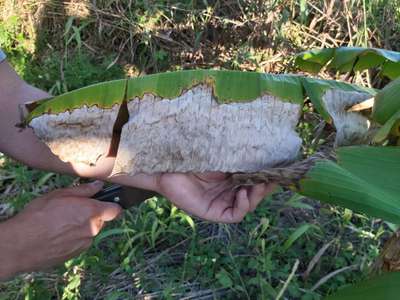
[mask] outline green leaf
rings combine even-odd
[[[195,224],[193,220],[190,216],[186,214],[182,214],[182,218],[187,222],[193,231],[194,233],[195,231]]]
[[[260,281],[261,289],[266,291],[269,295],[270,296],[275,299],[276,298],[278,293],[277,292],[271,285],[270,283],[260,276],[259,277]]]
[[[303,224],[294,231],[289,237],[284,244],[283,247],[285,251],[289,249],[296,240],[298,239],[309,230],[312,226],[311,224]]]
[[[300,16],[301,22],[303,25],[306,21],[308,13],[307,4],[307,0],[300,0]]]
[[[398,125],[400,121],[400,110],[399,110],[379,129],[373,138],[373,142],[376,143],[381,143],[395,130]]]
[[[77,43],[77,47],[80,48],[81,48],[82,44],[80,32],[80,29],[78,27],[74,26],[72,26],[73,32],[74,30],[74,34],[73,36],[75,39]]]
[[[340,47],[336,48],[330,48],[305,51],[296,55],[295,64],[302,70],[313,73],[318,73],[325,65],[327,68],[342,72],[360,71],[367,69],[379,67],[381,71],[381,75],[390,78],[392,80],[400,76],[400,53],[398,52],[387,50],[371,48],[351,47]]]
[[[334,52],[334,49],[328,49],[317,49],[303,52],[297,55],[295,59],[295,64],[301,69],[308,72],[313,73],[318,73],[323,66],[329,62]]]
[[[104,239],[113,235],[118,235],[130,233],[133,234],[136,232],[132,229],[126,228],[113,228],[115,229],[110,229],[102,232],[98,235],[96,237],[94,242],[94,246],[97,247],[100,242]],[[144,235],[139,233],[138,235]]]
[[[64,35],[65,36],[70,32],[73,22],[75,18],[74,16],[70,16],[70,18],[69,16],[65,26]]]
[[[38,187],[42,187],[43,185],[47,183],[50,178],[56,175],[55,173],[47,173],[45,174],[38,180],[37,185]]]
[[[400,272],[394,272],[392,273],[387,273],[361,282],[357,284],[343,289],[331,296],[329,296],[324,300],[391,300],[395,300],[399,299],[400,291]]]
[[[265,94],[269,94],[278,97],[283,100],[299,104],[303,102],[303,92],[299,76],[289,75],[274,75],[261,73],[251,72],[208,70],[188,70],[182,71],[162,73],[129,79],[127,85],[127,100],[137,97],[141,97],[148,92],[163,98],[174,98],[182,94],[182,92],[202,83],[207,83],[213,87],[214,94],[217,100],[222,103],[246,101],[253,100]]]
[[[382,73],[384,74],[391,79],[394,79],[400,77],[400,71],[399,64],[395,62],[389,61],[385,63],[382,68]]]
[[[233,282],[229,274],[226,270],[222,268],[216,275],[216,277],[219,282],[223,287],[228,288],[233,286]]]
[[[160,233],[157,229],[159,228],[159,223],[158,219],[155,219],[152,224],[150,236],[151,238],[151,244],[154,249],[155,245],[155,244],[158,237]]]
[[[394,114],[400,110],[400,77],[387,85],[381,90],[376,94],[372,114],[372,118],[379,123],[383,124],[389,120]]]
[[[302,202],[303,199],[305,199],[305,197],[299,194],[295,193],[294,195],[289,198],[289,199],[285,204],[285,206],[289,206],[295,208],[306,209],[310,210],[314,209],[312,206]]]
[[[84,106],[84,105],[91,106],[97,105],[102,108],[111,108],[113,105],[122,103],[124,99],[126,80],[116,80],[92,85],[87,87],[69,92],[52,98],[44,99],[38,102],[36,107],[31,111],[27,118],[28,123],[35,117],[48,113],[56,114]]]
[[[398,182],[400,171],[400,147],[379,147],[355,146],[349,147],[339,148],[337,152],[338,162],[326,161],[318,162],[306,175],[305,179],[300,181],[300,193],[306,196],[314,198],[322,201],[341,206],[398,224],[400,223],[400,186]]]

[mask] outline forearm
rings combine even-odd
[[[25,83],[15,72],[6,61],[0,64],[0,103],[1,107],[0,114],[0,151],[13,158],[26,164],[36,168],[50,170],[63,173],[74,174],[79,171],[88,173],[84,175],[95,175],[100,176],[104,174],[96,174],[91,170],[87,170],[63,162],[51,152],[47,146],[38,139],[30,128],[21,129],[16,126],[20,121],[19,106],[23,103],[49,97],[50,95]]]
[[[20,242],[18,230],[15,230],[15,222],[11,219],[5,222],[0,223],[0,241],[1,239],[0,248],[0,281],[6,280],[14,276],[22,271],[19,263],[21,259],[18,254],[20,250],[19,247],[19,242]]]
[[[61,173],[82,176],[80,177],[96,178],[113,182],[152,190],[156,190],[154,177],[142,175],[133,177],[125,176],[110,177],[111,172],[114,164],[115,158],[111,157],[105,157],[100,159],[95,166],[91,166],[81,163],[72,164],[63,162],[55,155],[51,152],[49,148],[36,137],[31,128],[21,129],[15,126],[20,122],[20,118],[18,106],[24,103],[48,97],[47,93],[29,85],[20,78],[6,61],[0,64],[0,138],[0,151],[17,160],[34,168]]]
[[[72,168],[67,164],[63,163],[50,153],[49,149],[35,137],[31,129],[22,130],[15,125],[20,122],[18,106],[24,102],[37,100],[48,96],[48,94],[40,90],[36,89],[22,81],[7,63],[4,62],[0,64],[0,90],[2,91],[0,95],[0,103],[1,107],[0,116],[0,151],[13,158],[33,167],[42,168],[47,168],[65,173],[72,173]]]

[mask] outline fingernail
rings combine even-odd
[[[102,188],[104,184],[105,183],[99,180],[96,180],[92,182],[89,184],[96,188]]]

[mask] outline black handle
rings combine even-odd
[[[127,209],[133,206],[137,206],[145,200],[152,197],[158,195],[155,192],[147,190],[129,187],[122,186],[117,184],[113,184],[97,193],[91,198],[93,198],[100,201],[116,203],[120,205],[122,208]]]
[[[119,204],[120,200],[120,195],[122,191],[122,186],[117,184],[113,184],[113,185],[103,189],[97,193],[91,198],[93,198],[100,201],[106,202],[110,202]]]

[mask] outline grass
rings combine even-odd
[[[283,294],[289,299],[318,299],[344,285],[360,279],[378,253],[382,238],[389,234],[384,223],[372,220],[345,210],[319,204],[287,191],[280,191],[264,201],[255,213],[249,214],[243,222],[237,225],[212,224],[192,218],[174,207],[164,198],[151,198],[141,205],[125,212],[121,219],[110,224],[96,239],[94,245],[90,250],[56,270],[46,273],[25,274],[7,283],[0,284],[0,299],[91,299],[126,299],[134,296],[144,298],[149,295],[165,299],[185,298],[190,299],[236,298],[251,299],[257,297],[261,299],[276,299],[294,266],[298,260],[298,267]],[[0,176],[5,179],[1,188],[13,187],[0,199],[14,204],[17,210],[33,197],[53,188],[70,184],[73,178],[36,171],[6,159]],[[314,288],[320,279],[341,268],[345,268],[343,272]],[[326,249],[315,263],[311,263],[320,249]],[[315,267],[309,272],[305,272],[311,265]]]
[[[111,223],[96,239],[91,249],[57,269],[46,272],[22,275],[6,283],[0,283],[0,299],[126,299],[130,298],[195,299],[320,299],[341,287],[360,280],[365,277],[383,242],[396,228],[392,225],[360,215],[348,210],[321,204],[286,190],[280,190],[265,201],[239,225],[212,224],[190,217],[162,198],[151,198],[141,205],[124,212],[122,218]],[[147,73],[185,68],[208,67],[276,72],[291,71],[291,54],[304,48],[344,45],[363,45],[367,34],[370,45],[399,51],[400,7],[399,2],[378,0],[346,2],[312,1],[135,1],[128,10],[128,1],[97,1],[97,7],[82,1],[71,1],[64,5],[57,1],[4,1],[0,2],[0,46],[5,49],[11,62],[24,79],[41,88],[57,94],[96,82]],[[69,185],[80,179],[34,170],[2,156],[0,160],[0,203],[4,209],[3,218],[22,209],[27,202],[39,195],[56,188]],[[309,113],[299,127],[305,142],[304,153],[313,151],[311,138],[319,120]],[[354,80],[369,85],[367,74],[361,73]],[[325,73],[324,78],[337,75]]]

